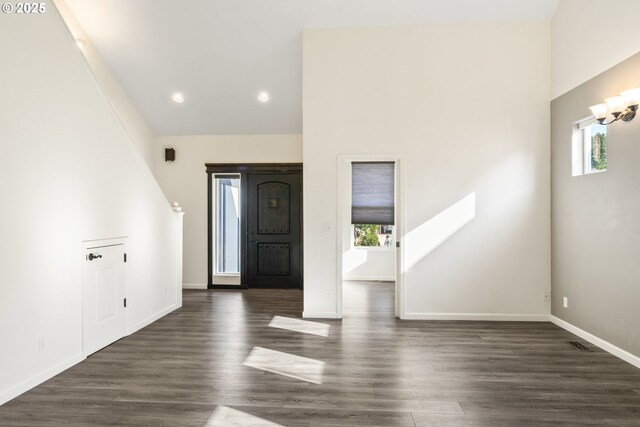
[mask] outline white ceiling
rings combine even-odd
[[[549,21],[556,10],[559,0],[185,0],[65,0],[92,42],[119,79],[153,130],[159,135],[302,133],[302,30],[308,28],[414,25],[433,23],[505,21]],[[264,105],[256,100],[259,90],[269,91],[272,99]],[[171,101],[171,94],[177,91],[183,92],[186,100],[181,106]]]

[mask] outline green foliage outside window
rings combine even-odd
[[[380,225],[363,224],[354,225],[354,230],[355,246],[380,246],[380,242],[378,236]]]
[[[607,138],[605,134],[601,133],[596,133],[592,138],[591,163],[592,169],[601,170],[606,170],[607,166]]]

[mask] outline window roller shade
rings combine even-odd
[[[352,162],[352,203],[351,220],[352,224],[363,224],[394,225],[394,162]]]

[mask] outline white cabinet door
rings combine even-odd
[[[85,355],[89,355],[107,346],[125,335],[126,325],[125,304],[126,280],[124,244],[86,249],[85,258],[83,289],[83,350]]]

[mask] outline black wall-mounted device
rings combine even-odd
[[[175,149],[173,148],[165,148],[165,160],[166,162],[171,161],[175,161]]]

